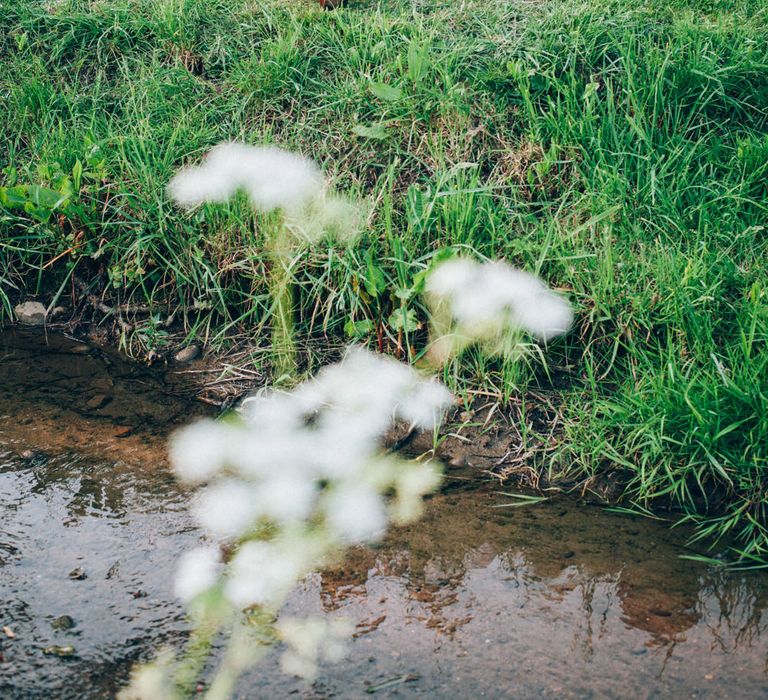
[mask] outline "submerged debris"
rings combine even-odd
[[[62,631],[67,630],[74,628],[76,624],[74,620],[71,616],[67,615],[62,615],[51,621],[51,627],[56,630]]]
[[[75,648],[70,645],[61,646],[53,645],[43,649],[43,655],[54,656],[65,658],[75,656],[76,652]]]

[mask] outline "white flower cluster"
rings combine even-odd
[[[573,323],[573,313],[568,300],[548,288],[546,284],[536,276],[499,261],[481,263],[464,258],[452,258],[436,266],[426,279],[425,288],[432,309],[433,325],[438,332],[432,342],[443,346],[438,349],[440,356],[447,356],[473,342],[492,340],[510,332],[522,330],[544,341],[565,333]]]
[[[328,192],[320,168],[312,161],[304,157],[273,146],[255,146],[239,143],[222,143],[212,149],[200,165],[189,167],[179,172],[168,185],[169,196],[180,206],[190,208],[206,203],[224,203],[240,191],[244,191],[255,209],[263,214],[282,209],[285,217],[286,228],[298,238],[313,241],[326,235],[339,240],[347,239],[358,233],[362,220],[362,214],[359,207],[346,199]]]
[[[193,207],[206,202],[226,202],[239,190],[245,191],[256,209],[263,212],[268,212],[278,209],[299,209],[321,193],[323,186],[323,179],[319,168],[311,161],[299,155],[271,146],[253,146],[237,143],[222,143],[213,148],[207,155],[202,164],[182,170],[171,181],[168,187],[169,193],[178,204],[185,207]]]
[[[276,609],[299,579],[322,563],[323,557],[345,545],[373,540],[383,533],[389,521],[403,522],[419,516],[422,497],[439,483],[439,472],[430,464],[408,462],[382,452],[382,438],[395,420],[407,421],[413,428],[434,429],[453,399],[447,389],[435,381],[425,379],[409,366],[362,349],[351,349],[341,363],[328,367],[290,393],[271,393],[246,399],[237,422],[202,421],[178,432],[171,443],[171,462],[181,478],[193,482],[208,482],[196,499],[193,512],[211,537],[239,544],[225,567],[216,549],[200,548],[182,558],[176,586],[177,595],[188,601],[215,588],[237,609],[259,604]]]
[[[353,632],[353,626],[346,620],[327,620],[321,617],[310,617],[305,619],[288,618],[280,620],[275,627],[279,636],[288,647],[281,657],[281,667],[286,673],[311,679],[316,675],[318,661],[338,662],[343,658],[346,648],[345,642]]]

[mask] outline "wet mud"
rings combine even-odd
[[[355,630],[345,662],[323,666],[313,685],[281,674],[276,653],[244,678],[238,693],[242,698],[481,697],[661,698],[665,697],[754,698],[768,696],[768,583],[764,574],[728,572],[680,557],[691,554],[684,531],[650,520],[613,514],[563,498],[514,509],[492,486],[470,490],[451,488],[431,499],[422,522],[393,531],[378,546],[353,548],[340,566],[311,575],[293,592],[285,614],[319,614],[351,620]],[[131,665],[165,644],[182,646],[189,625],[170,590],[177,556],[202,538],[187,510],[188,496],[168,472],[163,445],[170,430],[204,411],[167,377],[65,339],[5,332],[0,337],[0,629],[0,698],[112,698],[126,679]]]

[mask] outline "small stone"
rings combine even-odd
[[[198,358],[202,352],[201,346],[197,344],[193,344],[174,353],[173,358],[176,363],[188,363]]]
[[[130,426],[118,426],[113,434],[117,438],[125,438],[131,435],[134,429]]]
[[[69,572],[69,578],[73,580],[83,580],[87,578],[87,573],[80,567],[78,567]]]
[[[575,556],[575,552],[571,550],[569,550],[562,553],[562,558],[567,559],[573,558]]]
[[[16,306],[14,310],[17,318],[20,323],[26,325],[44,325],[46,317],[46,309],[44,305],[39,302],[33,301],[27,301]]]
[[[69,347],[69,352],[73,354],[82,354],[80,355],[89,354],[94,350],[89,345],[85,344],[77,344]]]
[[[74,647],[70,645],[62,646],[53,645],[43,649],[43,654],[52,656],[63,657],[61,658],[71,657],[75,655],[76,651]]]
[[[466,456],[460,454],[452,457],[449,462],[449,466],[456,468],[465,468],[470,466]]]
[[[3,626],[2,630],[6,637],[10,639],[14,639],[16,635],[15,634],[12,629],[8,626]]]
[[[88,409],[96,410],[102,408],[108,404],[112,399],[108,396],[104,394],[97,394],[87,401],[86,405]]]
[[[62,306],[55,306],[51,311],[51,317],[56,318],[62,316],[66,313],[66,308]]]
[[[74,620],[71,616],[67,615],[63,615],[58,617],[51,621],[51,625],[53,629],[58,630],[68,630],[74,628],[76,624]]]

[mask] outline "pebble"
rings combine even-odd
[[[567,559],[573,558],[575,556],[575,552],[571,550],[569,550],[562,553],[562,558]]]
[[[26,325],[44,325],[46,317],[46,309],[44,305],[39,302],[33,301],[27,301],[16,306],[14,310],[17,318],[20,323]]]
[[[188,363],[198,358],[202,352],[201,346],[197,344],[193,344],[174,353],[173,358],[176,363]]]
[[[125,438],[131,435],[134,429],[130,426],[118,426],[113,434],[117,438]]]
[[[102,408],[108,404],[112,399],[108,396],[104,394],[95,394],[92,398],[88,400],[86,404],[87,408],[95,410]]]
[[[69,352],[73,354],[88,354],[92,352],[93,348],[86,344],[77,344],[69,347]]]
[[[51,621],[51,625],[53,629],[58,630],[68,630],[74,628],[76,624],[74,620],[71,616],[67,615],[63,615],[58,617]]]
[[[80,567],[78,567],[69,572],[69,578],[73,580],[83,580],[87,578],[87,573]]]

